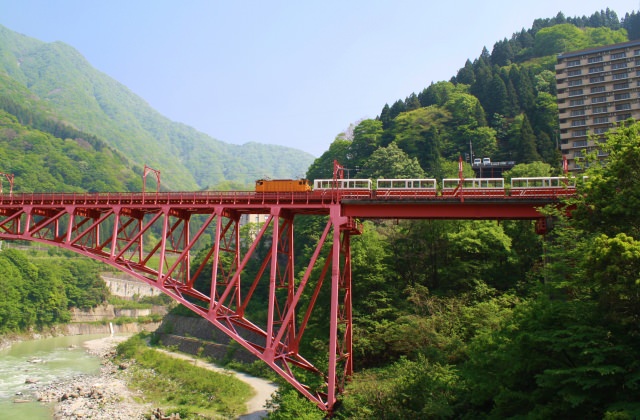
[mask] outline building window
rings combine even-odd
[[[584,99],[575,99],[570,101],[570,106],[576,106],[583,105],[584,103]]]
[[[572,147],[576,148],[579,147],[586,147],[588,143],[587,140],[583,140],[581,141],[576,141],[572,143]]]
[[[616,100],[629,99],[631,96],[629,92],[624,93],[616,94],[614,96],[614,100]]]
[[[623,82],[625,83],[618,83],[613,85],[613,89],[615,90],[628,89],[629,87],[629,83],[627,82]]]
[[[594,134],[602,134],[607,132],[608,131],[608,127],[599,127],[594,129]]]
[[[597,73],[605,71],[603,66],[596,66],[598,67],[593,67],[589,68],[589,74]]]
[[[596,124],[600,124],[609,122],[609,121],[608,117],[597,117],[593,119],[593,123]]]
[[[616,63],[612,64],[611,69],[614,70],[623,68],[627,68],[627,62],[619,62],[621,63]]]
[[[616,117],[616,121],[623,121],[628,119],[631,118],[631,114],[629,113],[625,114],[619,115]]]
[[[572,60],[567,62],[567,66],[569,67],[578,66],[582,63],[581,62],[578,58],[578,60]]]
[[[583,83],[582,79],[575,79],[577,80],[573,80],[569,81],[568,86],[570,87],[582,85]]]
[[[570,90],[568,95],[571,97],[571,96],[575,96],[582,95],[583,93],[583,89],[576,89],[574,90]]]
[[[592,77],[590,79],[590,83],[594,83],[603,82],[605,81],[605,77],[601,75],[602,76],[598,76]]]
[[[624,58],[626,57],[626,53],[624,52],[621,52],[617,53],[611,54],[611,59],[615,59]]]
[[[617,80],[624,79],[628,78],[628,73],[624,72],[626,73],[621,73],[613,74],[613,80]]]
[[[582,74],[582,70],[580,69],[576,69],[578,70],[572,70],[567,72],[568,76],[577,76]]]
[[[588,58],[588,62],[589,64],[593,63],[602,62],[603,60],[603,56],[596,56],[594,57],[590,57]],[[640,55],[640,54],[636,54],[639,55]],[[639,49],[638,51],[640,51]]]
[[[608,107],[605,105],[606,106],[602,106],[594,107],[592,112],[595,114],[600,113],[604,113],[608,111]]]
[[[590,93],[598,93],[607,91],[605,86],[598,86],[596,87],[592,87],[590,91],[592,92]]]
[[[576,130],[572,132],[572,137],[579,137],[586,136],[587,134],[587,130]]]
[[[631,104],[629,103],[625,103],[621,104],[617,104],[615,108],[617,112],[618,111],[625,110],[630,110],[631,108]]]
[[[599,96],[601,97],[596,97],[592,98],[591,102],[594,104],[597,103],[602,103],[606,102],[606,96]]]
[[[586,121],[585,119],[581,119],[579,120],[575,120],[571,122],[571,126],[573,127],[584,126],[586,125]]]
[[[570,115],[572,116],[572,117],[585,115],[585,111],[584,109],[581,109],[577,110],[573,110]]]

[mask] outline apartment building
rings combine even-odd
[[[569,171],[579,171],[586,165],[582,158],[589,152],[596,150],[601,157],[606,157],[597,147],[603,140],[604,133],[615,128],[619,123],[630,118],[640,120],[640,40],[565,53],[557,55],[556,75],[561,147],[562,154],[567,158]]]

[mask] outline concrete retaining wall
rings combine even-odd
[[[160,326],[161,322],[152,322],[148,323],[130,323],[118,325],[116,324],[92,324],[80,323],[68,324],[57,327],[62,334],[63,335],[77,335],[100,334],[120,334],[129,333],[133,334],[144,331],[151,332],[155,331]]]
[[[174,347],[183,352],[210,358],[215,361],[221,361],[228,358],[248,363],[258,360],[252,354],[232,341],[227,335],[223,333],[206,320],[198,317],[189,317],[167,314],[156,331],[161,343],[166,346]]]
[[[142,316],[148,316],[154,314],[164,315],[167,311],[165,307],[161,306],[154,306],[149,309],[117,309],[108,303],[97,307],[86,310],[82,309],[74,308],[70,310],[72,318],[71,323],[82,322],[90,322],[110,320],[119,317],[130,317],[134,318]]]

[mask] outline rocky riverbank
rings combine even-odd
[[[179,418],[164,414],[150,405],[138,403],[135,399],[135,391],[131,391],[127,386],[128,370],[115,365],[112,360],[117,344],[129,337],[123,336],[112,336],[89,341],[84,344],[88,351],[102,358],[101,369],[99,375],[80,375],[67,380],[36,387],[36,398],[40,401],[55,404],[53,419],[58,420],[77,420],[89,418],[96,420],[108,420],[167,419]],[[247,403],[248,412],[239,418],[245,420],[252,420],[266,417],[265,403],[277,388],[274,384],[263,379],[237,373],[238,378],[246,382],[255,389],[257,395]],[[192,356],[164,351],[169,355],[185,359],[194,360]],[[204,361],[197,362],[202,368],[218,370],[219,369]]]
[[[40,401],[55,404],[54,414],[53,418],[57,420],[72,420],[89,418],[99,420],[116,419],[114,420],[146,419],[152,410],[151,406],[138,403],[134,400],[134,393],[127,388],[126,381],[127,372],[112,363],[111,359],[116,345],[129,337],[121,336],[114,336],[88,341],[85,346],[89,352],[100,357],[103,361],[99,375],[80,375],[64,381],[52,383],[38,388],[36,392],[36,398]]]

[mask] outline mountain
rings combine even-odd
[[[313,155],[292,148],[254,143],[234,145],[217,140],[186,125],[172,121],[163,116],[123,85],[92,67],[77,50],[61,42],[46,43],[14,32],[0,25],[0,72],[27,88],[33,95],[32,101],[42,101],[61,119],[79,131],[92,134],[129,159],[133,165],[141,167],[145,164],[161,172],[163,188],[170,190],[186,190],[210,188],[220,185],[249,186],[256,179],[265,177],[286,178],[301,176],[313,160]]]
[[[471,164],[473,158],[489,157],[494,161],[514,161],[518,164],[545,163],[551,172],[560,173],[562,166],[562,155],[559,149],[560,124],[555,74],[556,54],[614,44],[640,38],[640,13],[627,13],[621,22],[614,11],[606,8],[588,17],[566,17],[560,12],[554,18],[535,19],[531,28],[521,30],[495,43],[491,51],[485,47],[475,60],[468,59],[448,81],[439,81],[382,107],[378,118],[360,121],[350,133],[337,137],[328,150],[310,166],[307,179],[330,177],[330,163],[336,160],[355,171],[352,175],[363,178],[383,176],[391,179],[404,172],[399,168],[417,168],[408,177],[434,177],[439,179],[458,176],[457,160],[461,157]],[[414,165],[414,158],[420,166]],[[384,169],[379,162],[385,162]]]

